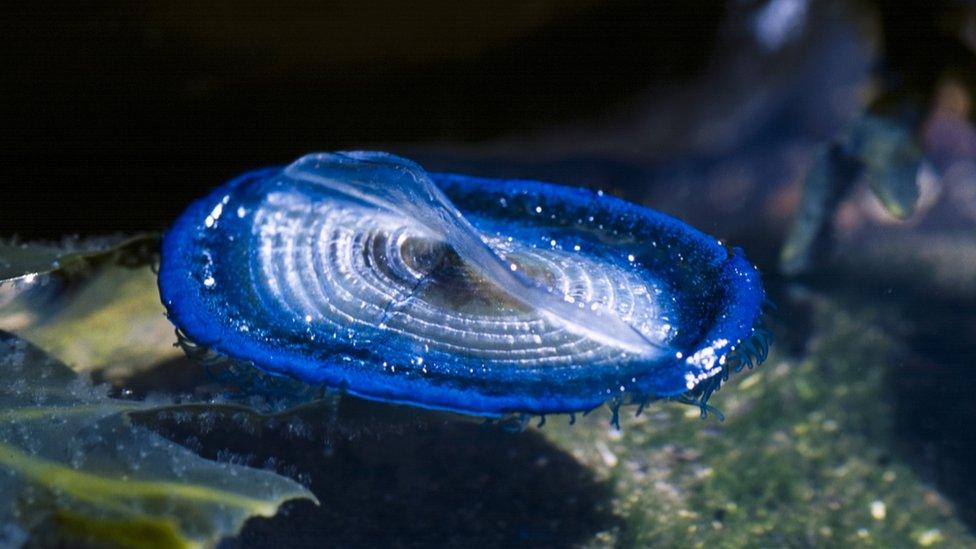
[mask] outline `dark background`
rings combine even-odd
[[[105,1],[4,3],[0,10],[0,237],[16,234],[25,239],[165,228],[191,199],[245,169],[286,162],[308,151],[344,148],[399,148],[431,143],[471,143],[512,138],[568,122],[598,120],[612,112],[627,114],[628,103],[658,86],[679,84],[694,78],[716,55],[717,38],[732,9],[750,9],[762,2],[585,0],[429,2],[413,5],[402,2],[232,2],[223,0],[203,3]],[[881,20],[888,57],[878,69],[901,80],[898,91],[927,93],[946,57],[959,56],[960,45],[945,38],[944,18],[958,9],[956,2],[881,2],[861,2]]]
[[[723,3],[696,0],[660,7],[654,2],[550,1],[530,3],[482,0],[468,3],[432,2],[417,6],[391,0],[364,7],[358,2],[210,2],[194,8],[166,2],[151,6],[140,2],[31,3],[0,16],[2,63],[0,162],[3,188],[0,234],[53,238],[64,234],[164,228],[191,199],[244,169],[288,161],[308,151],[425,142],[475,141],[528,131],[569,119],[595,117],[658,80],[675,80],[693,73],[708,56],[717,24],[724,15]]]

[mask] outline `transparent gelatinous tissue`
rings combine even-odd
[[[659,397],[706,397],[727,373],[765,350],[753,347],[764,296],[757,272],[738,251],[668,216],[591,191],[529,181],[485,179],[427,172],[413,162],[383,152],[309,154],[289,166],[246,173],[191,205],[164,238],[160,277],[161,296],[172,321],[194,342],[275,373],[348,391],[368,398],[481,415],[571,412],[591,409],[607,401],[643,403]]]

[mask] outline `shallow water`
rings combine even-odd
[[[243,424],[217,414],[188,421],[150,415],[135,419],[207,458],[270,469],[305,483],[321,503],[288,502],[274,519],[253,519],[223,547],[312,546],[325,541],[336,544],[599,546],[876,544],[880,546],[972,545],[976,488],[965,473],[974,456],[972,421],[976,410],[966,397],[974,320],[971,290],[955,284],[973,265],[957,260],[976,247],[976,239],[957,236],[948,249],[935,246],[945,238],[944,219],[924,217],[914,225],[862,230],[846,238],[822,270],[790,281],[760,262],[774,307],[767,324],[777,339],[769,359],[758,369],[734,376],[711,400],[724,416],[701,418],[698,408],[667,402],[652,403],[638,417],[624,411],[619,430],[610,425],[610,412],[604,408],[570,423],[568,416],[550,416],[540,428],[533,422],[521,432],[442,414],[333,396],[295,419]],[[121,268],[109,262],[67,277],[40,277],[21,298],[8,298],[0,328],[16,332],[80,370],[113,383],[117,395],[136,399],[148,393],[224,393],[236,383],[244,394],[257,388],[233,373],[230,386],[207,374],[199,359],[186,359],[173,344],[149,267]],[[884,272],[893,254],[909,254],[901,272]],[[24,287],[6,284],[4,293],[23,292]]]
[[[689,73],[650,82],[640,54],[616,62],[618,76],[588,56],[579,72],[560,71],[556,57],[577,58],[602,43],[617,53],[622,40],[658,51],[640,24],[613,23],[627,32],[571,47],[561,41],[574,27],[511,43],[467,64],[400,67],[412,86],[346,68],[316,85],[304,57],[255,83],[229,69],[215,78],[157,85],[137,68],[118,69],[137,92],[139,136],[125,140],[131,121],[117,112],[128,88],[110,80],[86,88],[73,64],[59,73],[68,92],[47,116],[15,115],[8,158],[19,189],[0,235],[0,272],[29,263],[17,281],[0,283],[0,331],[5,332],[0,377],[0,545],[58,546],[96,540],[135,545],[146,539],[186,540],[223,547],[407,546],[412,547],[823,547],[976,547],[976,404],[973,400],[976,329],[976,130],[972,121],[971,67],[948,64],[921,88],[897,44],[889,7],[863,2],[757,2],[807,8],[778,28],[772,11],[711,14],[695,31],[658,40],[701,51]],[[622,409],[618,429],[606,407],[581,416],[553,415],[492,423],[314,390],[222,360],[174,334],[160,302],[152,252],[100,242],[89,256],[83,239],[43,248],[4,248],[12,232],[51,237],[166,228],[187,203],[245,169],[284,162],[307,151],[363,147],[363,142],[416,160],[430,171],[551,181],[593,189],[663,211],[742,249],[760,270],[771,303],[765,322],[776,340],[765,364],[733,376],[709,401],[724,417],[672,401]],[[804,181],[825,146],[838,143],[847,159],[890,158],[891,135],[858,147],[847,137],[865,116],[885,115],[892,101],[914,115],[890,116],[920,149],[917,212],[899,221],[876,196],[878,170],[852,179],[824,214],[831,234],[807,269],[796,275],[784,275],[779,257],[801,198]],[[900,38],[924,51],[972,51],[972,37],[966,34]],[[204,73],[229,50],[204,40],[209,48],[189,73]],[[910,77],[878,86],[874,67],[885,61]],[[513,53],[543,50],[558,42],[543,70]],[[602,85],[578,101],[560,96],[590,80]],[[38,363],[49,373],[37,378],[3,376]],[[217,497],[214,506],[175,488],[190,485]],[[51,471],[82,474],[59,484],[54,473],[30,476],[39,464]],[[558,73],[543,84],[518,81],[547,70]],[[615,83],[636,91],[625,97],[606,98]],[[944,33],[917,17],[909,27]],[[76,128],[56,125],[76,110]],[[72,190],[49,199],[71,176]],[[254,115],[242,114],[264,101],[272,105]],[[388,102],[388,89],[412,88]],[[26,90],[11,105],[29,104]],[[98,207],[75,207],[80,196]],[[618,20],[597,9],[599,22]],[[500,73],[486,84],[483,71]]]
[[[770,324],[779,339],[769,360],[757,370],[733,377],[712,399],[726,419],[701,418],[698,408],[663,402],[649,405],[640,416],[623,415],[620,430],[611,426],[609,410],[599,410],[570,424],[567,416],[550,416],[541,428],[531,424],[522,433],[441,414],[335,396],[295,417],[250,424],[218,412],[197,416],[138,415],[135,420],[207,458],[266,468],[306,483],[320,500],[318,506],[306,501],[288,502],[274,519],[251,519],[238,536],[221,543],[226,547],[394,544],[423,545],[644,546],[648,544],[806,545],[874,543],[883,546],[972,544],[973,487],[953,472],[964,471],[972,456],[967,434],[973,410],[962,397],[965,387],[958,380],[965,366],[937,354],[920,357],[944,326],[958,323],[958,317],[921,316],[909,327],[899,308],[908,303],[887,301],[884,289],[874,298],[789,283],[782,286]],[[159,391],[181,392],[213,383],[198,362],[146,347],[140,359],[124,358],[128,364],[154,356],[159,365],[142,372],[115,370],[115,384],[133,391],[128,398]],[[64,330],[79,313],[58,308],[24,335],[79,365],[95,359],[67,353],[76,337]],[[154,290],[134,284],[113,309],[115,315]],[[152,280],[152,272],[145,268],[110,275],[117,280]],[[145,307],[158,314],[158,305],[149,301]],[[89,284],[76,296],[97,290]]]

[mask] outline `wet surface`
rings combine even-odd
[[[680,3],[671,10],[631,2],[571,3],[545,14],[496,11],[347,14],[334,20],[365,25],[384,36],[353,37],[339,47],[291,56],[274,37],[295,18],[239,17],[249,40],[236,40],[214,13],[144,12],[114,5],[49,12],[43,4],[0,17],[11,50],[0,90],[5,197],[0,203],[0,236],[50,237],[166,228],[189,201],[243,170],[288,161],[308,151],[373,147],[405,154],[432,169],[491,176],[532,178],[590,187],[672,214],[745,251],[757,263],[777,308],[768,318],[777,341],[766,365],[733,378],[714,398],[726,421],[671,403],[658,403],[613,431],[603,410],[568,426],[566,418],[550,417],[545,427],[515,434],[457,420],[346,399],[295,422],[244,422],[219,416],[155,421],[166,435],[210,457],[271,468],[309,484],[323,505],[294,502],[273,519],[254,519],[225,546],[693,546],[972,546],[976,541],[976,407],[973,403],[972,341],[976,340],[976,193],[972,8],[946,0],[906,7],[899,1],[746,2],[741,13],[725,2]],[[827,220],[834,237],[820,264],[794,280],[777,274],[778,257],[816,150],[864,113],[896,120],[917,139],[931,172],[918,175],[921,196],[915,216],[901,222],[888,215],[864,181],[855,181]],[[155,308],[149,312],[166,330],[127,336],[107,323],[74,327],[143,348],[160,362],[107,371],[104,359],[61,325],[31,327],[31,314],[1,318],[61,357],[134,399],[155,392],[221,394],[220,387],[194,360],[173,357],[168,323]],[[755,35],[758,10],[774,5],[808,7],[772,41]],[[391,28],[414,20],[434,22],[412,47],[384,41]],[[261,54],[235,49],[247,43],[270,44]],[[132,319],[122,306],[107,316]]]
[[[906,311],[917,319],[907,342],[909,352],[892,365],[887,379],[893,393],[895,421],[894,428],[901,452],[915,465],[922,476],[934,483],[955,502],[961,519],[976,531],[976,481],[970,471],[976,460],[976,405],[971,397],[973,366],[976,361],[976,355],[970,343],[976,333],[976,321],[960,303],[940,303],[929,299]],[[976,304],[969,304],[970,312]]]
[[[287,504],[275,518],[251,520],[236,539],[227,540],[221,547],[271,547],[371,546],[452,547],[570,546],[584,543],[598,533],[614,527],[619,520],[611,513],[612,490],[585,466],[537,432],[510,433],[496,425],[453,419],[345,398],[341,400],[331,421],[328,408],[320,408],[276,425],[271,423],[258,431],[244,431],[230,418],[210,418],[203,433],[197,423],[181,424],[170,419],[159,423],[164,434],[177,441],[189,441],[205,455],[267,467],[307,481],[321,505],[303,501]]]

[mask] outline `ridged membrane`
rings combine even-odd
[[[417,164],[382,153],[309,154],[288,167],[248,173],[192,205],[165,237],[160,276],[161,295],[173,322],[196,342],[233,357],[248,360],[267,371],[340,388],[370,398],[485,415],[566,412],[590,409],[609,399],[645,400],[685,393],[722,372],[727,355],[753,332],[764,296],[754,267],[713,239],[659,213],[588,191],[526,181],[498,181],[443,174],[427,175]]]

